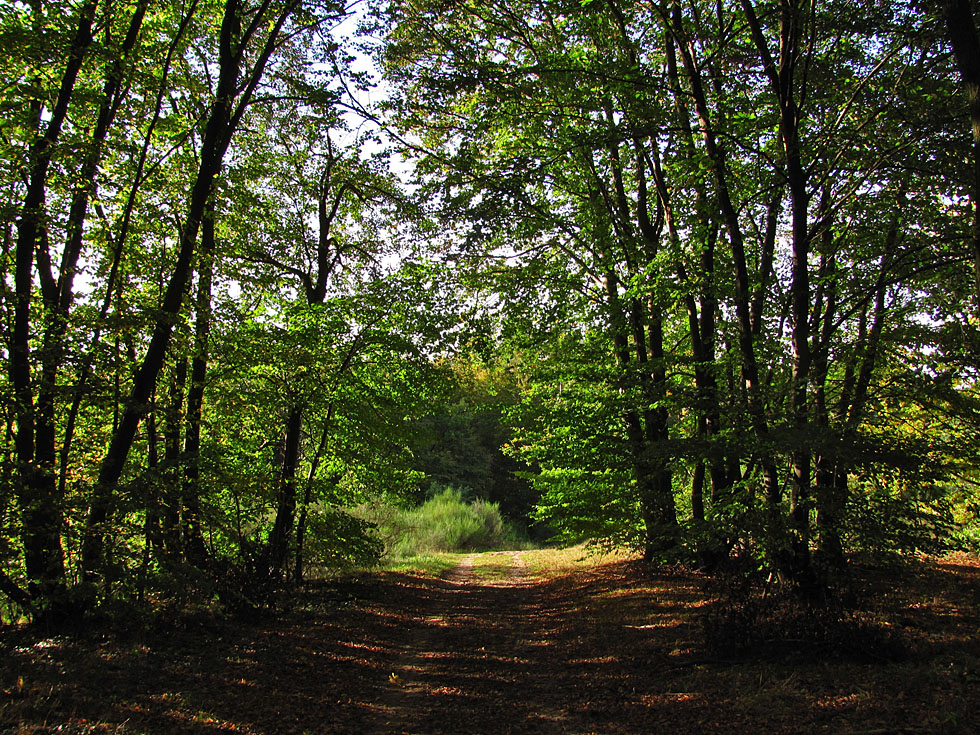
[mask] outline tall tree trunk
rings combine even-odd
[[[277,499],[277,512],[269,543],[270,569],[275,574],[281,574],[284,570],[293,529],[296,504],[296,472],[299,462],[303,412],[302,406],[297,405],[291,409],[287,422],[283,445],[283,460],[278,484]]]
[[[157,558],[163,559],[166,555],[166,547],[163,534],[164,508],[160,492],[154,490],[147,495],[145,507],[146,518],[145,531],[147,548],[152,550]],[[149,470],[157,470],[160,464],[158,432],[156,416],[157,409],[155,396],[151,396],[151,403],[146,424],[147,444],[147,462]]]
[[[313,486],[319,466],[328,444],[332,427],[332,421],[335,404],[331,403],[328,408],[317,449],[311,462],[305,485],[304,496],[299,518],[297,523],[294,574],[294,580],[298,583],[302,583],[304,576],[304,562],[305,540],[308,518],[308,510],[313,498]]]
[[[899,219],[896,215],[885,236],[884,252],[873,294],[871,325],[867,324],[868,305],[862,310],[855,356],[847,365],[836,412],[835,420],[839,428],[839,451],[818,466],[818,487],[820,491],[817,523],[820,534],[818,547],[822,555],[832,566],[843,567],[843,547],[840,535],[840,524],[847,502],[849,465],[847,451],[854,443],[869,399],[871,382],[879,361],[878,357],[886,310],[887,277],[895,260],[899,237]],[[899,201],[904,200],[904,193],[899,193]]]
[[[127,241],[138,191],[142,181],[156,127],[161,117],[170,69],[179,44],[195,15],[198,0],[192,0],[186,9],[175,35],[170,44],[162,66],[161,79],[157,90],[154,111],[146,131],[127,199],[120,218],[120,225],[115,235],[108,235],[109,243],[112,250],[112,259],[106,284],[104,297],[91,343],[98,344],[117,289],[117,282],[123,259],[124,246]],[[88,350],[79,369],[72,392],[72,401],[65,427],[60,458],[58,486],[59,495],[64,496],[75,427],[94,359],[94,350]],[[100,207],[96,205],[98,211],[104,216]]]
[[[194,343],[191,370],[191,380],[187,398],[187,412],[183,453],[183,479],[181,491],[183,551],[189,562],[200,567],[205,563],[207,554],[201,527],[200,451],[204,393],[208,364],[208,353],[212,311],[211,300],[214,254],[214,208],[212,199],[209,203],[202,225],[201,256],[199,260]]]
[[[161,490],[163,513],[163,529],[165,546],[170,557],[178,560],[182,554],[183,542],[181,534],[181,508],[180,489],[181,437],[185,417],[184,404],[188,365],[186,356],[181,349],[181,354],[175,355],[164,415],[164,450],[163,469],[164,485]]]
[[[324,304],[331,275],[340,261],[341,252],[332,236],[332,228],[346,195],[355,191],[347,182],[338,183],[335,177],[338,158],[328,137],[328,154],[326,164],[318,179],[317,194],[318,235],[316,257],[312,272],[296,272],[303,286],[308,306]],[[277,512],[269,543],[270,570],[277,576],[289,573],[286,567],[290,539],[293,534],[297,501],[295,475],[298,465],[304,406],[296,403],[289,415],[284,438],[284,447],[277,499]],[[307,507],[312,500],[313,474],[307,481],[299,522],[295,529],[297,544],[295,561],[296,581],[301,581],[303,568],[302,551],[306,527]],[[317,451],[311,472],[316,473],[322,444]],[[343,362],[341,371],[345,369],[353,355],[351,352]],[[354,340],[355,346],[360,338]]]
[[[335,404],[331,401],[328,408],[320,438],[316,451],[312,459],[306,481],[303,501],[296,529],[296,548],[294,569],[296,582],[302,582],[304,574],[304,549],[308,515],[308,509],[313,500],[313,490],[315,478],[327,448],[333,423],[334,408]],[[337,380],[349,369],[362,344],[369,325],[363,328],[352,340],[348,349],[336,372]],[[340,481],[340,477],[336,476],[333,480],[334,485]]]
[[[791,408],[795,439],[791,454],[791,500],[790,523],[793,533],[793,559],[789,572],[801,585],[813,587],[814,583],[810,562],[811,456],[806,435],[808,424],[809,377],[811,368],[809,259],[810,239],[808,228],[809,197],[807,175],[802,162],[799,130],[801,115],[796,99],[805,97],[805,79],[800,79],[797,70],[803,27],[802,9],[795,0],[780,0],[779,61],[772,58],[767,39],[756,16],[752,0],[740,0],[763,66],[769,80],[779,118],[779,135],[784,157],[786,181],[790,195],[792,234],[791,329],[793,350]]]
[[[117,56],[106,65],[103,90],[88,152],[80,168],[79,182],[71,199],[66,226],[67,236],[56,283],[51,270],[50,258],[45,247],[38,248],[41,281],[52,285],[42,290],[47,321],[41,353],[41,377],[37,389],[36,439],[35,464],[43,469],[46,483],[50,485],[50,492],[60,501],[64,484],[56,480],[57,451],[56,444],[55,409],[58,375],[63,365],[69,313],[75,297],[73,287],[83,246],[84,228],[88,213],[90,199],[96,192],[96,177],[105,141],[119,106],[119,95],[122,87],[124,66],[135,47],[139,37],[149,0],[141,0],[134,10],[125,38]]]
[[[26,194],[18,221],[14,279],[15,283],[14,320],[8,355],[9,372],[18,415],[17,439],[18,473],[17,487],[22,515],[22,539],[26,572],[30,594],[40,599],[51,599],[59,595],[65,584],[64,553],[61,544],[62,517],[54,471],[54,461],[47,449],[50,434],[53,443],[53,405],[47,400],[36,406],[31,368],[30,333],[34,262],[37,256],[43,262],[47,251],[47,235],[44,209],[48,175],[53,150],[61,135],[82,63],[93,40],[92,29],[98,0],[88,0],[79,8],[77,25],[55,103],[44,131],[32,144]],[[39,421],[44,449],[37,455],[36,432]],[[42,285],[50,295],[52,285],[44,272],[39,272]]]
[[[699,439],[704,441],[706,450],[721,431],[720,403],[715,375],[714,355],[716,299],[713,294],[714,250],[718,229],[709,226],[708,235],[700,256],[701,277],[707,282],[703,288],[700,314],[693,290],[686,291],[684,298],[687,314],[694,368],[698,412],[697,429]],[[705,464],[710,467],[711,491],[710,499],[713,505],[729,492],[731,485],[725,468],[724,457],[717,452],[710,452],[706,457],[696,462],[692,486],[692,511],[696,520],[705,521],[704,488]],[[659,201],[670,240],[676,249],[680,249],[680,236],[676,227],[671,199],[659,153],[655,145],[650,148],[651,167]],[[730,542],[712,538],[702,543],[697,552],[703,566],[707,568],[714,567],[728,552]],[[683,283],[690,283],[683,257],[676,258],[679,279]],[[641,168],[638,177],[641,202],[646,198],[646,179]],[[671,62],[671,77],[676,90],[676,62]],[[699,188],[698,201],[703,205],[703,193]],[[693,135],[688,135],[688,144],[693,146]],[[641,221],[642,230],[650,226]]]
[[[970,243],[974,261],[977,308],[980,309],[980,42],[974,17],[974,10],[972,0],[940,0],[939,4],[946,23],[947,31],[966,94],[973,135],[973,180],[971,190],[971,200],[973,207],[973,217],[970,239]]]
[[[834,467],[840,456],[840,445],[833,431],[827,397],[827,384],[830,366],[831,341],[836,329],[838,287],[837,250],[833,235],[830,207],[830,191],[825,188],[818,209],[818,221],[821,229],[822,251],[818,276],[819,286],[814,311],[820,335],[812,351],[813,359],[814,408],[816,424],[820,433],[819,448],[815,461],[815,475],[814,496],[817,513],[816,519],[818,566],[825,571],[842,571],[845,565],[842,540],[840,534],[840,509],[835,499]]]
[[[783,203],[783,186],[778,186],[774,190],[767,206],[766,227],[762,242],[762,252],[760,257],[758,285],[752,299],[751,312],[752,331],[757,336],[761,334],[764,320],[764,308],[766,301],[769,297],[769,284],[773,274],[773,268],[778,221],[778,216]]]
[[[274,12],[264,3],[250,19],[246,32],[242,33],[243,8],[240,0],[226,0],[219,35],[219,73],[215,99],[202,138],[200,162],[179,239],[177,259],[161,305],[160,313],[142,363],[134,378],[131,392],[118,427],[113,433],[96,482],[83,536],[82,551],[82,569],[87,580],[96,581],[102,565],[107,524],[113,506],[116,487],[121,476],[140,421],[145,412],[167,352],[173,329],[179,315],[191,272],[200,224],[230,141],[253,94],[263,75],[265,66],[280,41],[280,31],[297,4],[294,0]],[[249,72],[241,79],[241,68],[252,39],[260,29],[267,30],[267,37],[253,60]]]
[[[645,529],[644,557],[648,560],[677,544],[678,528],[669,467],[663,459],[651,455],[657,444],[668,438],[667,411],[662,408],[636,410],[631,408],[626,411],[627,432]],[[666,375],[663,363],[663,338],[662,317],[656,302],[649,298],[645,304],[635,297],[622,298],[619,292],[619,278],[615,271],[614,259],[607,248],[605,256],[607,270],[606,281],[607,304],[614,333],[614,349],[618,364],[624,376],[636,369],[645,405],[651,407],[666,390]],[[639,255],[636,233],[624,184],[618,146],[610,145],[608,150],[612,163],[613,191],[608,192],[594,162],[590,162],[596,187],[593,203],[599,216],[605,215],[613,225],[627,273],[636,274]],[[646,252],[644,256],[648,261],[655,257],[658,238],[644,206],[638,215]],[[605,212],[599,209],[600,193]],[[607,119],[612,120],[611,110],[607,107]]]
[[[669,439],[668,411],[665,406],[667,391],[667,375],[665,362],[663,313],[655,295],[651,294],[646,299],[632,298],[630,306],[630,325],[643,388],[643,400],[647,408],[642,411],[645,442],[643,462],[647,469],[652,496],[648,502],[647,539],[646,557],[651,557],[676,545],[680,532],[673,493],[673,473],[663,457],[650,456],[652,450]],[[655,261],[659,252],[665,212],[662,201],[656,197],[656,217],[651,220],[646,179],[647,157],[637,136],[633,141],[632,149],[637,177],[636,225],[634,227],[631,204],[624,185],[623,165],[618,142],[607,146],[610,157],[614,196],[607,198],[607,207],[614,223],[619,222],[621,248],[629,277],[634,278],[640,275],[640,269]],[[609,7],[620,29],[617,39],[628,56],[631,66],[638,66],[638,52],[627,29],[625,18],[615,1],[610,0]],[[605,110],[611,136],[615,141],[616,123],[611,101],[607,99]],[[644,111],[628,108],[625,113],[634,125],[641,121],[637,119]],[[653,155],[657,155],[655,141],[652,146]]]
[[[710,214],[708,194],[703,183],[695,183],[696,209],[704,219],[707,232],[699,261],[701,279],[704,283],[698,304],[692,293],[685,298],[692,343],[692,351],[695,361],[695,381],[704,417],[702,424],[709,443],[722,432],[721,404],[716,375],[716,317],[718,302],[714,281],[715,267],[715,253],[719,232],[715,216]],[[682,134],[681,139],[687,156],[693,160],[697,154],[694,131],[690,123],[690,112],[685,102],[686,94],[681,89],[678,71],[675,45],[677,41],[668,30],[665,35],[665,43],[668,79],[673,95],[677,121]],[[710,471],[712,504],[728,496],[736,479],[727,469],[727,461],[721,453],[713,453],[708,458]],[[651,148],[659,197],[668,208],[669,192],[657,152]],[[679,244],[680,240],[670,206],[667,224],[672,241]],[[721,550],[708,550],[702,555],[707,566],[713,566]],[[687,272],[679,271],[680,280],[687,281]],[[683,268],[683,260],[678,258],[678,265]]]
[[[717,201],[727,230],[733,256],[735,291],[735,306],[742,374],[751,426],[757,438],[764,443],[768,439],[769,429],[760,393],[759,371],[756,357],[749,299],[750,287],[743,233],[730,192],[726,153],[718,143],[701,78],[694,54],[694,46],[688,42],[683,26],[679,5],[675,4],[672,16],[672,30],[691,88],[691,93],[715,184]],[[764,487],[768,507],[770,532],[778,535],[781,524],[779,510],[781,491],[775,459],[766,451],[761,458]]]

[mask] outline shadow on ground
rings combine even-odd
[[[980,577],[974,564],[925,565],[914,571],[861,569],[862,580],[882,624],[903,626],[914,643],[912,659],[902,662],[856,663],[835,659],[713,661],[701,648],[700,618],[712,603],[696,573],[652,571],[635,562],[619,562],[545,581],[487,585],[466,574],[436,580],[401,574],[370,575],[312,589],[295,609],[254,625],[203,617],[174,629],[129,640],[41,639],[27,631],[7,630],[0,637],[0,733],[252,733],[256,735],[348,733],[478,734],[531,733],[649,733],[664,729],[693,732],[972,732],[980,709],[977,593]]]

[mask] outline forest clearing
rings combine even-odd
[[[755,650],[718,654],[705,649],[704,620],[720,604],[705,576],[678,569],[656,569],[625,558],[580,559],[582,552],[548,550],[457,555],[455,568],[440,576],[401,572],[368,573],[312,585],[289,606],[247,623],[225,619],[211,611],[182,611],[163,628],[119,635],[45,638],[36,631],[7,629],[0,636],[0,732],[37,735],[52,733],[247,733],[251,735],[525,733],[652,733],[660,731],[738,733],[974,733],[980,704],[980,643],[977,639],[980,568],[975,558],[925,559],[876,568],[855,564],[855,588],[862,592],[853,616],[880,639],[767,643],[762,629]]]

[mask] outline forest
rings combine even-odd
[[[825,601],[857,553],[936,554],[980,549],[980,400],[980,46],[973,2],[793,0],[394,0],[391,4],[318,0],[11,0],[0,5],[2,204],[0,539],[1,617],[55,627],[170,598],[258,610],[279,592],[337,569],[371,566],[391,552],[378,530],[383,513],[416,508],[440,492],[496,506],[526,542],[632,549],[647,563],[774,579],[811,603]]]
[[[745,732],[973,732],[980,675],[980,454],[980,7],[966,0],[201,0],[0,0],[0,238],[0,730],[13,733],[528,733]]]

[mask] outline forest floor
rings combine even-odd
[[[880,646],[833,634],[825,646],[784,635],[784,641],[771,640],[765,621],[747,639],[739,626],[725,627],[749,613],[725,614],[717,590],[700,575],[682,570],[654,570],[629,560],[553,564],[545,551],[489,553],[462,557],[454,570],[439,577],[389,572],[365,574],[313,585],[290,607],[248,624],[204,610],[186,612],[165,626],[109,636],[46,637],[25,628],[0,628],[0,733],[249,733],[255,735],[350,733],[369,735],[396,733],[427,734],[728,732],[733,733],[975,733],[980,715],[980,566],[973,557],[918,561],[904,565],[855,565],[855,587],[861,593],[850,630],[867,632]],[[706,647],[706,615],[712,636],[744,636],[728,657]]]

